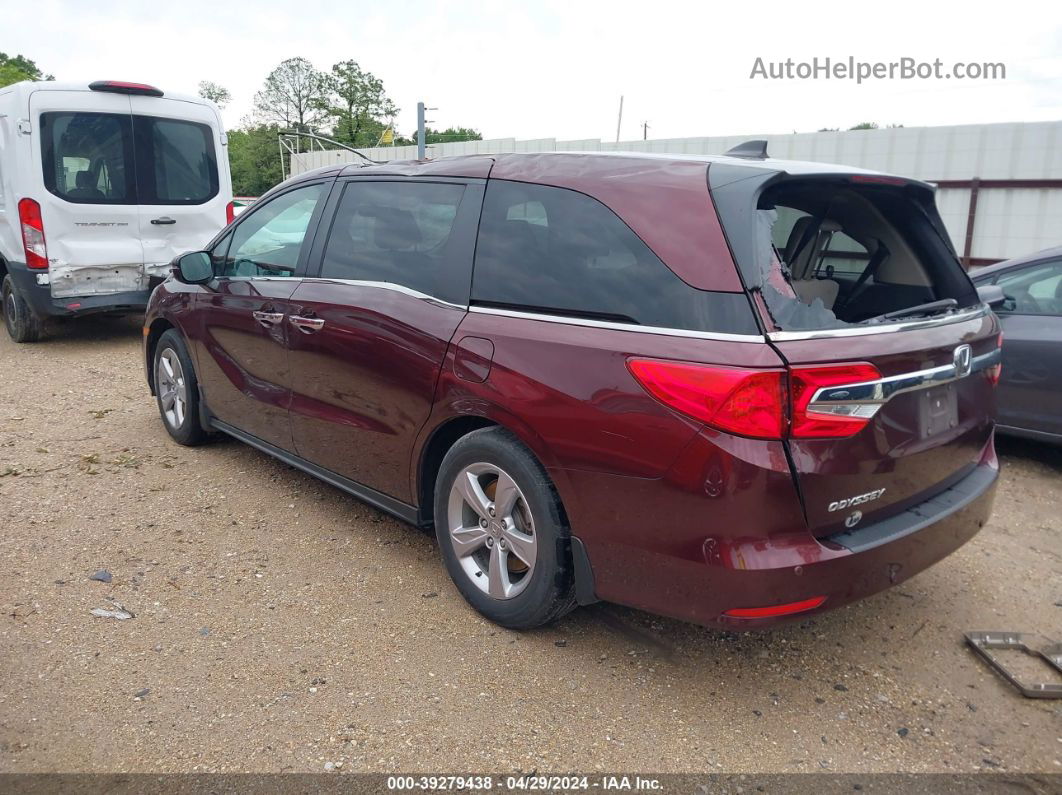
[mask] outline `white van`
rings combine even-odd
[[[11,337],[20,343],[37,340],[45,318],[99,312],[138,312],[146,306],[151,289],[165,277],[170,260],[182,252],[201,249],[233,216],[232,194],[225,133],[216,105],[196,97],[170,95],[145,84],[104,81],[87,84],[24,82],[0,88],[0,266],[5,324]]]

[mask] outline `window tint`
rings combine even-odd
[[[133,180],[132,134],[130,117],[126,114],[60,112],[40,114],[45,187],[65,200],[77,203],[125,204],[136,203]]]
[[[70,202],[108,204],[202,204],[218,194],[219,182],[213,133],[208,125],[179,120],[111,113],[48,112],[41,114],[42,153],[45,185],[48,190]]]
[[[1007,298],[1000,311],[1037,315],[1062,315],[1062,261],[1054,261],[1001,275],[996,282],[1003,290]]]
[[[431,295],[449,299],[455,292],[449,259],[468,254],[453,250],[454,227],[465,186],[458,184],[415,182],[373,182],[353,181],[347,184],[338,207],[324,254],[321,270],[321,277],[394,283]],[[467,279],[462,292],[467,298]]]
[[[222,269],[217,272],[219,277],[293,276],[299,260],[299,255],[315,209],[323,194],[325,185],[315,184],[286,192],[260,205],[235,227]]]
[[[218,193],[218,173],[212,129],[208,125],[186,121],[134,115],[138,161],[138,189],[140,204],[198,204],[208,200]]]
[[[692,288],[670,271],[626,224],[601,202],[571,190],[491,179],[485,197],[474,270],[472,298],[475,303],[653,326],[708,331],[747,325],[750,311],[743,295],[710,293]]]

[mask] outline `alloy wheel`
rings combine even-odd
[[[535,566],[538,542],[531,510],[521,490],[512,477],[494,464],[476,463],[463,468],[455,479],[449,495],[447,523],[448,535],[461,568],[473,583],[483,592],[495,599],[510,599],[521,593],[528,585]]]
[[[158,359],[156,378],[158,392],[163,415],[166,421],[174,430],[178,430],[183,425],[187,408],[187,390],[185,376],[177,353],[170,347],[161,352]]]

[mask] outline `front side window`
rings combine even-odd
[[[50,112],[41,114],[42,149],[45,187],[52,193],[70,202],[96,204],[136,204],[134,176],[132,124],[128,114],[69,112]]]
[[[1062,261],[1056,260],[1002,275],[998,278],[997,283],[1003,290],[1007,298],[1000,311],[1018,314],[1041,315],[1062,315]]]
[[[615,213],[597,200],[573,190],[491,179],[486,190],[474,269],[472,299],[477,304],[616,322],[702,331],[719,330],[727,325],[720,313],[719,295],[691,287],[674,274]],[[748,313],[747,303],[736,309]],[[745,299],[735,294],[739,303]]]
[[[464,255],[451,245],[455,240],[454,229],[465,186],[451,183],[353,181],[347,184],[337,210],[324,254],[320,276],[328,278],[393,283],[429,295],[448,298],[455,293],[450,260]],[[467,298],[467,281],[463,287]]]
[[[221,267],[215,272],[219,278],[290,277],[294,275],[314,212],[324,193],[324,184],[314,184],[286,192],[260,205],[236,226]]]
[[[216,159],[213,132],[208,125],[181,120],[142,116],[134,116],[135,141],[138,158],[137,175],[139,202],[143,204],[161,205],[172,204],[202,204],[218,194],[218,171]]]

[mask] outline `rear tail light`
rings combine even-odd
[[[746,608],[736,608],[725,611],[723,615],[731,618],[750,619],[777,617],[802,612],[820,607],[826,600],[826,596],[818,596],[795,602],[762,607]]]
[[[833,414],[815,410],[811,403],[818,390],[825,387],[872,382],[881,378],[881,373],[872,365],[865,362],[839,365],[796,367],[790,369],[792,405],[791,436],[797,438],[833,438],[850,436],[864,429],[873,415],[873,411],[866,416],[859,416],[858,412],[862,407],[857,404],[848,404],[843,407],[844,413]]]
[[[754,438],[779,439],[783,437],[785,424],[785,370],[755,370],[712,366],[660,360],[633,359],[628,362],[629,370],[647,391],[666,405],[720,430]]]
[[[48,269],[47,251],[40,205],[33,199],[24,198],[18,202],[18,210],[27,266],[32,269]]]
[[[859,406],[844,406],[844,414],[827,413],[810,406],[813,396],[823,387],[860,383],[879,380],[881,375],[875,367],[866,363],[758,370],[650,359],[630,359],[628,366],[633,375],[648,392],[666,405],[717,429],[743,436],[765,439],[800,438],[834,438],[851,436],[866,427],[873,415],[858,416]]]
[[[235,201],[230,201],[226,206],[226,224],[231,224],[235,217]]]

